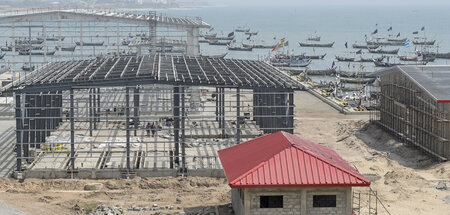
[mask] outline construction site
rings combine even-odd
[[[246,214],[272,214],[281,207],[284,214],[446,214],[450,209],[450,195],[446,187],[450,178],[448,160],[450,153],[448,74],[450,68],[445,66],[423,66],[393,67],[375,72],[381,83],[375,110],[343,114],[285,72],[263,61],[238,59],[201,55],[199,42],[200,30],[212,27],[200,18],[176,18],[154,13],[126,13],[102,10],[66,10],[37,9],[26,11],[10,11],[0,18],[1,28],[9,30],[0,36],[11,39],[11,60],[0,62],[8,66],[12,77],[3,82],[1,90],[0,161],[0,207],[0,214],[46,214],[49,210],[67,214],[111,213],[140,214]],[[22,37],[42,37],[42,55],[20,55],[16,43]],[[227,156],[233,163],[227,167],[240,170],[239,178],[248,187],[243,187],[230,180],[218,152],[233,149]],[[267,146],[269,142],[275,148],[283,144],[304,154],[298,157],[280,150],[280,154],[268,159],[276,150]],[[269,135],[284,134],[284,140],[261,141]],[[254,140],[262,142],[247,148],[236,148]],[[63,49],[73,47],[73,51],[65,55]],[[277,206],[263,196],[273,197]],[[260,170],[250,172],[249,165]],[[58,55],[51,54],[54,45]],[[237,154],[246,162],[238,162]],[[304,139],[296,141],[294,134]]]

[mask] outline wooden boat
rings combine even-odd
[[[241,27],[237,27],[235,30],[235,32],[248,32],[251,30],[249,28]]]
[[[336,74],[339,74],[340,77],[353,78],[369,78],[367,77],[374,78],[370,75],[371,73],[354,72],[338,70],[337,72],[336,70]]]
[[[404,42],[400,41],[366,41],[367,45],[371,45],[384,46],[403,46],[404,44]]]
[[[201,55],[201,57],[217,58],[223,58],[229,53],[223,53],[225,54],[211,55]]]
[[[22,45],[26,44],[29,45],[30,43],[33,44],[41,44],[45,41],[44,40],[37,38],[38,39],[34,39],[28,40],[29,39],[16,40],[15,43],[17,45]]]
[[[335,42],[329,43],[320,43],[322,44],[314,43],[305,43],[299,42],[299,45],[302,47],[331,47],[333,46]]]
[[[415,56],[416,57],[406,56],[399,56],[399,59],[402,61],[419,61],[419,57]]]
[[[369,49],[367,48],[375,49],[379,48],[379,45],[375,45],[359,44],[353,44],[352,47],[356,49]]]
[[[19,55],[54,55],[56,51],[57,50],[51,51],[46,51],[48,52],[42,51],[35,52],[31,51],[31,52],[27,50],[25,51],[19,51]]]
[[[374,60],[373,63],[374,61],[375,66],[380,67],[389,67],[401,65],[425,65],[429,62],[418,62],[414,64],[407,64],[395,63],[391,63],[379,61]]]
[[[61,51],[74,51],[76,48],[76,46],[72,46],[64,47],[65,46],[61,47]],[[58,50],[59,50],[59,46],[55,46],[55,49]]]
[[[80,45],[85,46],[103,46],[104,42],[75,42],[77,46],[82,46]]]
[[[223,41],[213,40],[209,40],[208,43],[210,45],[221,45],[225,46],[230,44],[231,41]]]
[[[270,63],[271,63],[272,66],[279,67],[304,67],[308,66],[311,62],[311,59],[282,59],[284,60],[276,59],[272,59]]]
[[[270,45],[254,44],[247,44],[243,43],[242,45],[245,47],[249,47],[261,49],[271,49],[275,48],[276,45]]]
[[[273,57],[276,59],[304,59],[305,57],[305,55],[293,55],[281,54],[277,54]]]
[[[336,58],[336,60],[346,62],[373,62],[373,60],[375,60],[382,61],[384,58],[384,56],[379,57],[374,59],[372,58],[355,57],[345,57],[335,56]]]
[[[321,39],[321,37],[319,36],[309,36],[307,39],[307,40],[312,41],[320,41]]]
[[[387,41],[398,42],[403,42],[403,43],[407,41],[407,38],[399,38],[401,39],[397,38],[388,38]]]
[[[59,41],[60,38],[61,40],[62,41],[66,38],[63,36],[59,36],[61,37],[55,36],[51,36],[53,37],[46,37],[46,41]],[[44,38],[42,37],[38,37],[37,39],[42,40],[43,42]]]
[[[0,59],[3,59],[6,54],[7,53],[4,53],[0,54]]]
[[[390,50],[376,49],[368,49],[370,53],[381,54],[397,54],[399,50],[399,49]]]
[[[203,37],[207,40],[233,40],[235,37],[234,36],[230,37],[215,37],[217,36],[213,37],[205,37],[207,36]]]
[[[251,51],[254,49],[251,47],[243,47],[233,46],[227,45],[227,49],[233,51]]]
[[[210,41],[206,40],[199,40],[199,43],[208,43]]]
[[[292,76],[296,75],[300,75],[300,74],[304,73],[311,76],[328,76],[336,74],[336,70],[333,68],[329,68],[331,69],[319,70],[310,70],[308,69],[304,70],[300,70],[284,69],[288,74]]]
[[[426,52],[422,52],[418,51],[417,53],[419,56],[423,56],[427,58],[431,58],[433,57],[443,59],[450,59],[450,52],[448,53],[442,53]]]
[[[369,84],[373,83],[376,79],[377,78],[341,78],[341,82],[346,83],[364,84]]]
[[[321,55],[304,55],[304,58],[315,59],[325,59],[323,58],[327,55],[325,54]]]
[[[214,34],[208,34],[200,35],[203,37],[215,38],[217,35],[217,33],[212,33]]]
[[[24,64],[21,68],[23,71],[31,71],[35,69],[35,66],[32,66],[31,68],[27,65]]]
[[[436,41],[437,40],[427,41],[413,40],[413,44],[416,45],[434,45]]]
[[[249,31],[244,33],[245,35],[254,36],[258,34],[258,32],[251,32]]]

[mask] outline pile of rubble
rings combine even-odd
[[[88,214],[91,215],[120,215],[124,213],[122,208],[118,206],[113,206],[99,205]]]

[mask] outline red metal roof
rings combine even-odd
[[[301,138],[292,134],[284,132],[279,132],[270,134],[218,151],[224,170],[230,185],[232,188],[247,187],[276,187],[287,186],[296,187],[319,186],[369,186],[371,182],[366,179],[354,168],[349,164],[334,151],[326,147]]]

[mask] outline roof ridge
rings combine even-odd
[[[338,169],[356,177],[362,181],[364,181],[370,184],[371,182],[363,177],[359,172],[360,171],[356,171],[360,174],[358,175],[353,173],[342,167],[338,165],[336,165],[330,162],[321,156],[319,156],[311,151],[301,147],[294,144],[292,144],[293,147],[306,153],[330,165]]]

